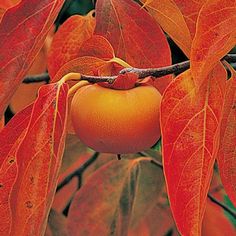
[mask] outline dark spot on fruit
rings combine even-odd
[[[0,184],[0,188],[3,188],[4,186],[1,182]]]

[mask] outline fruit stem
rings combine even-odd
[[[77,83],[69,89],[69,93],[68,91],[69,96],[72,96],[76,91],[82,87],[86,86],[90,84],[88,81],[80,81]]]
[[[117,154],[117,159],[120,160],[121,160],[121,154]]]
[[[114,62],[126,68],[130,68],[131,67],[128,63],[117,57],[112,58],[109,62]]]

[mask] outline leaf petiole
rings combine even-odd
[[[74,95],[75,92],[82,87],[86,86],[90,84],[88,81],[82,80],[84,81],[80,81],[70,88],[68,93],[69,97]]]
[[[73,72],[69,73],[62,77],[62,79],[58,82],[63,83],[64,83],[68,81],[73,81],[71,80],[75,81],[79,81],[81,79],[81,75],[80,73],[76,73]]]
[[[130,68],[131,66],[126,62],[120,58],[116,57],[113,58],[108,61],[110,62],[114,62],[126,68]]]

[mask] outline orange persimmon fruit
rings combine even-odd
[[[82,142],[94,150],[99,152],[120,154],[133,153],[145,150],[155,144],[160,137],[159,118],[161,95],[154,87],[147,85],[138,86],[134,88],[126,90],[119,90],[103,87],[97,84],[83,86],[77,91],[72,100],[71,109],[71,116],[72,122],[75,132]]]

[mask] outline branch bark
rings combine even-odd
[[[48,83],[50,81],[50,77],[49,77],[48,73],[42,73],[44,74],[40,74],[29,76],[27,76],[23,81],[23,83],[27,84],[32,83],[44,82]]]
[[[152,76],[155,78],[159,78],[164,76],[167,75],[175,73],[180,73],[190,68],[190,60],[182,62],[173,65],[159,68],[148,68],[144,69],[136,68],[126,68],[120,71],[120,74],[131,73],[129,72],[135,73],[137,74],[139,79],[142,79],[148,76]],[[81,75],[81,80],[86,80],[91,83],[104,82],[113,83],[117,77],[118,76],[95,76]],[[38,75],[26,77],[23,81],[23,83],[27,83],[42,82],[42,81],[49,82],[50,79],[48,73]],[[225,60],[230,63],[235,63],[236,61],[236,54],[228,54],[221,60]]]
[[[82,165],[76,170],[66,177],[63,181],[58,184],[56,192],[57,191],[59,191],[61,189],[73,179],[73,178],[77,176],[77,177],[81,177],[82,173],[98,158],[99,154],[98,152],[95,152],[90,159],[89,159]]]

